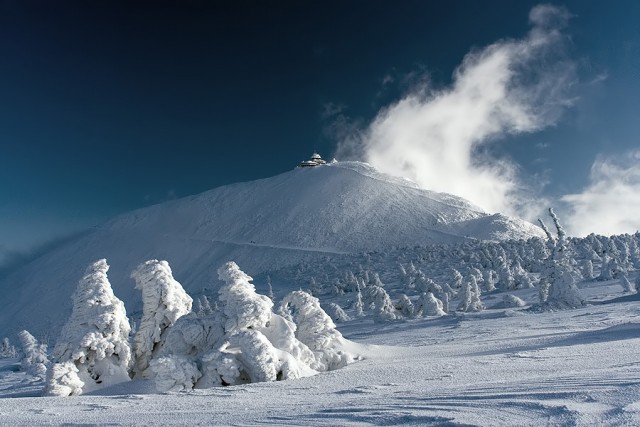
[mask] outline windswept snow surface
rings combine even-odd
[[[148,381],[134,381],[89,395],[72,398],[37,398],[38,389],[34,379],[17,370],[17,359],[0,359],[0,397],[0,424],[16,426],[80,424],[138,425],[342,425],[501,426],[640,426],[640,302],[637,295],[622,296],[619,284],[593,282],[580,284],[593,305],[578,309],[555,312],[532,313],[522,309],[490,309],[483,312],[376,324],[369,317],[348,322],[340,327],[346,338],[359,343],[356,352],[366,355],[366,359],[338,370],[296,380],[199,390],[189,393],[147,394],[152,387]],[[518,296],[531,301],[534,289],[517,290]],[[498,293],[483,301],[488,306],[503,295]]]
[[[329,256],[402,246],[460,242],[469,239],[497,240],[509,238],[516,239],[543,235],[539,228],[527,222],[498,215],[489,215],[465,200],[455,196],[423,190],[409,181],[382,174],[367,164],[358,162],[339,162],[312,168],[297,169],[266,179],[220,187],[201,194],[145,208],[120,216],[74,240],[68,242],[0,280],[0,333],[11,335],[24,328],[38,336],[49,330],[55,338],[71,310],[70,296],[87,265],[105,257],[111,267],[109,276],[114,292],[125,304],[130,315],[138,315],[142,308],[140,295],[129,276],[137,265],[149,259],[163,259],[168,261],[176,277],[190,294],[196,295],[204,288],[215,289],[220,285],[214,272],[225,262],[234,260],[252,275]]]

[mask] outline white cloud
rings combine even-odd
[[[566,221],[567,227],[571,234],[578,236],[583,236],[593,232],[598,234],[609,235],[625,233],[632,233],[640,229],[640,150],[628,152],[625,156],[610,157],[598,156],[592,165],[589,184],[581,193],[562,196],[562,200],[568,204],[570,212]]]
[[[384,172],[409,178],[428,189],[456,194],[466,198],[489,212],[501,212],[526,216],[531,196],[525,196],[525,187],[520,181],[518,167],[508,159],[499,159],[488,154],[487,146],[506,135],[537,131],[555,123],[563,109],[572,103],[567,93],[575,78],[575,66],[565,55],[566,36],[560,31],[570,16],[565,9],[543,5],[533,8],[529,16],[532,28],[525,38],[518,40],[502,40],[484,48],[468,53],[454,73],[451,87],[436,91],[425,85],[418,85],[401,99],[381,110],[368,127],[343,139],[337,153],[338,159],[351,155],[365,160]]]

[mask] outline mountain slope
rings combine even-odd
[[[138,292],[128,274],[140,263],[149,258],[168,259],[176,277],[188,291],[197,292],[206,287],[217,288],[214,271],[225,261],[234,260],[250,275],[332,254],[378,250],[393,246],[412,246],[430,243],[450,243],[472,238],[491,240],[528,237],[541,234],[541,230],[531,224],[499,215],[488,215],[465,200],[451,195],[425,191],[408,181],[381,174],[367,164],[356,162],[341,162],[313,168],[296,169],[270,178],[220,187],[204,193],[134,211],[116,218],[76,239],[66,243],[15,272],[0,283],[0,324],[10,332],[23,327],[39,334],[47,328],[56,334],[70,309],[70,297],[87,264],[100,258],[106,258],[111,267],[109,277],[114,291],[125,303],[130,313],[140,309]]]

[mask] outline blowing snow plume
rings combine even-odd
[[[529,197],[522,197],[528,191],[518,178],[517,166],[511,160],[493,158],[486,154],[488,144],[509,135],[536,131],[554,124],[565,107],[571,104],[568,91],[575,78],[575,67],[566,54],[567,36],[560,31],[565,27],[570,16],[567,10],[548,5],[538,5],[531,10],[529,20],[532,27],[525,38],[518,40],[501,40],[482,49],[469,52],[453,74],[451,87],[441,90],[434,90],[428,87],[417,88],[395,103],[382,109],[366,129],[340,141],[337,156],[362,158],[383,172],[412,179],[424,188],[460,195],[488,211],[527,216]]]

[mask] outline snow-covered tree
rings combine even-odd
[[[166,261],[150,260],[139,265],[130,276],[135,280],[136,288],[142,290],[143,314],[138,329],[134,337],[134,348],[136,359],[134,373],[138,376],[146,377],[150,361],[159,351],[162,347],[166,331],[173,324],[182,316],[190,312],[193,300],[184,290],[180,283],[174,279],[169,265]]]
[[[568,268],[567,268],[557,261],[554,260],[550,268],[553,271],[547,276],[547,280],[549,280],[548,295],[543,304],[545,308],[556,309],[578,308],[584,306],[585,303],[575,283],[575,280]]]
[[[219,301],[222,306],[222,310],[225,316],[225,321],[224,328],[226,333],[231,333],[235,331],[250,328],[255,329],[265,327],[271,318],[273,303],[268,297],[255,293],[255,287],[251,282],[253,279],[242,271],[235,262],[228,262],[218,270],[218,277],[226,283],[219,290]]]
[[[415,310],[414,306],[412,302],[407,295],[401,294],[399,299],[395,306],[397,311],[401,313],[404,317],[408,318],[412,318],[415,314]]]
[[[47,353],[47,345],[39,343],[28,331],[23,330],[18,334],[22,349],[21,369],[28,374],[43,380],[46,378],[47,371],[47,367],[49,363]]]
[[[554,242],[555,240],[550,231],[544,222],[541,218],[538,218],[538,223],[539,221],[540,226],[544,232],[547,237],[549,243],[550,242]]]
[[[493,292],[496,288],[495,284],[496,284],[495,272],[491,269],[487,269],[483,271],[483,276],[486,292]]]
[[[267,275],[267,289],[268,291],[267,296],[273,301],[275,301],[271,279],[269,275]]]
[[[545,262],[545,269],[541,274],[538,287],[540,300],[538,308],[555,310],[556,309],[578,308],[584,305],[584,301],[575,283],[575,280],[572,274],[573,269],[570,263],[570,259],[568,252],[566,235],[563,230],[557,217],[551,208],[549,212],[552,217],[558,233],[558,238],[553,241],[551,254]]]
[[[512,294],[504,294],[503,297],[502,307],[507,308],[518,308],[526,306],[527,304],[525,301],[518,297]]]
[[[353,355],[347,352],[343,348],[344,339],[331,319],[321,308],[318,299],[302,291],[293,291],[282,300],[282,311],[288,314],[296,325],[295,337],[313,351],[316,356],[316,363],[311,367],[318,371],[334,370],[344,366],[353,360]]]
[[[596,279],[600,281],[605,281],[612,280],[618,277],[619,273],[619,267],[617,261],[613,258],[607,255],[604,255],[601,267],[600,274]]]
[[[207,296],[203,295],[198,298],[198,304],[197,315],[201,317],[208,316],[212,314],[213,312],[210,302]]]
[[[351,319],[348,315],[338,304],[334,303],[329,303],[328,308],[328,313],[334,322],[340,323],[351,320]]]
[[[55,375],[48,377],[49,394],[54,394],[56,374],[60,379],[77,376],[84,385],[81,390],[88,391],[122,382],[129,381],[129,371],[132,365],[132,358],[129,340],[130,327],[124,305],[114,294],[107,276],[108,266],[106,260],[101,259],[88,266],[73,295],[73,305],[71,317],[64,326],[54,349],[53,354],[56,364]],[[61,375],[63,370],[73,365],[75,368],[68,372],[67,376]]]
[[[193,389],[198,380],[203,376],[198,368],[196,363],[189,357],[177,355],[171,355],[169,356],[162,356],[152,359],[150,363],[150,369],[154,374],[154,380],[156,385],[156,389],[163,392],[170,391],[187,391]]]
[[[17,357],[17,351],[15,347],[11,344],[9,339],[10,338],[7,337],[3,338],[2,343],[0,346],[0,358],[13,358]]]
[[[463,277],[461,273],[457,270],[456,269],[452,269],[452,282],[451,287],[455,290],[461,289],[463,282]]]
[[[359,288],[358,288],[355,299],[354,304],[355,317],[363,317],[364,315],[364,306],[362,298],[362,294]]]
[[[587,280],[592,280],[594,277],[594,273],[593,264],[591,259],[585,259],[583,263],[582,274],[584,279]]]
[[[515,283],[513,274],[507,263],[506,257],[498,257],[498,263],[496,267],[498,276],[498,282],[496,286],[503,291],[514,289],[514,283]]]
[[[620,275],[620,283],[622,287],[624,292],[634,292],[635,290],[633,286],[629,280],[627,275],[628,274],[624,273]]]
[[[47,396],[76,396],[82,394],[85,383],[80,379],[79,375],[80,373],[74,361],[68,359],[68,361],[53,364],[48,371],[47,376],[44,394]]]
[[[475,312],[484,310],[484,306],[480,299],[480,290],[474,277],[470,276],[470,281],[466,283],[462,290],[461,296],[461,300],[457,308],[457,311],[470,312]]]
[[[226,283],[220,288],[218,298],[219,308],[210,315],[202,317],[191,314],[180,317],[167,331],[163,347],[150,364],[158,390],[185,390],[263,381],[271,381],[291,379],[342,366],[353,360],[353,355],[344,350],[344,341],[331,319],[320,307],[318,300],[306,292],[297,291],[284,298],[280,312],[282,316],[272,312],[273,303],[268,297],[257,294],[251,280],[234,262],[228,262],[218,270],[218,277]]]
[[[416,305],[416,313],[419,313],[425,316],[442,316],[447,314],[443,309],[443,305],[442,301],[435,297],[431,292],[427,292],[422,294],[418,301]]]
[[[390,297],[384,288],[375,285],[371,285],[366,288],[365,297],[366,301],[374,306],[374,321],[379,322],[394,320],[396,319],[395,308]]]

